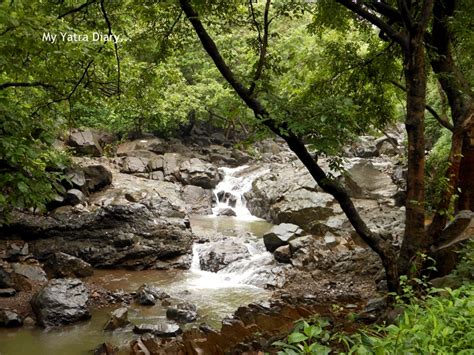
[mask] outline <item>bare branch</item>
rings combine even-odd
[[[88,1],[85,3],[76,8],[74,8],[58,16],[57,19],[60,19],[64,17],[73,13],[79,12],[83,9],[87,7],[92,4],[96,3],[97,0],[90,0],[92,1]]]
[[[118,50],[117,41],[115,37],[112,38],[114,38],[113,42],[114,46],[115,54],[117,65],[117,89],[119,97],[120,97],[120,79],[121,75],[120,64],[120,59],[118,54]],[[101,0],[100,3],[101,10],[102,12],[108,28],[108,34],[109,36],[113,36],[112,27],[104,6],[104,0]],[[107,43],[107,41],[104,42]]]
[[[271,1],[272,0],[267,0],[265,5],[264,14],[263,39],[261,36],[259,30],[260,53],[258,61],[256,70],[251,84],[249,90],[249,94],[252,95],[256,87],[256,83],[260,78],[263,71],[264,66],[267,52],[269,31],[269,26],[270,22],[268,21],[268,17]],[[252,11],[253,13],[253,6]]]

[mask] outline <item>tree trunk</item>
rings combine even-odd
[[[459,181],[460,195],[457,206],[458,210],[469,210],[474,211],[474,128],[465,134],[463,144],[461,165],[459,175]]]

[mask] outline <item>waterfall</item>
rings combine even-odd
[[[198,288],[214,288],[237,287],[264,287],[274,276],[272,271],[276,264],[275,260],[272,254],[265,250],[263,243],[256,241],[243,242],[249,252],[249,256],[233,262],[216,273],[208,271],[201,270],[200,263],[200,251],[209,248],[213,248],[212,242],[201,244],[194,244],[192,260],[190,271],[196,276],[191,283],[192,286]]]
[[[252,215],[246,206],[246,201],[243,193],[250,191],[254,180],[268,171],[268,169],[254,168],[245,165],[235,168],[228,168],[224,167],[220,169],[224,176],[223,180],[217,185],[213,192],[216,200],[216,205],[212,210],[214,216],[224,215],[237,217],[237,218],[249,220],[258,218]]]

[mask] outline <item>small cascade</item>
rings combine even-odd
[[[258,218],[252,215],[246,206],[246,202],[244,194],[250,190],[254,180],[268,171],[269,170],[258,168],[251,168],[246,165],[235,168],[219,168],[224,174],[224,178],[216,187],[213,192],[216,200],[216,204],[212,210],[214,216],[224,215],[237,217],[237,218],[249,220]]]
[[[243,258],[232,263],[216,273],[201,270],[200,263],[200,251],[208,248],[212,248],[212,243],[198,244],[194,244],[193,249],[193,256],[190,271],[197,276],[191,283],[195,288],[217,288],[240,287],[244,286],[249,287],[263,287],[273,277],[272,270],[275,266],[275,260],[272,254],[265,250],[263,244],[256,241],[252,241],[243,243],[247,248],[249,252],[249,257]]]

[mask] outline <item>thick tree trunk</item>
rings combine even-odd
[[[399,268],[400,274],[408,274],[418,251],[424,251],[429,245],[426,237],[425,228],[425,194],[424,179],[425,157],[424,120],[426,89],[425,54],[423,44],[418,33],[410,39],[408,47],[405,51],[405,65],[404,69],[407,91],[407,111],[405,123],[408,140],[408,162],[407,185],[406,220],[405,232],[399,259]]]

